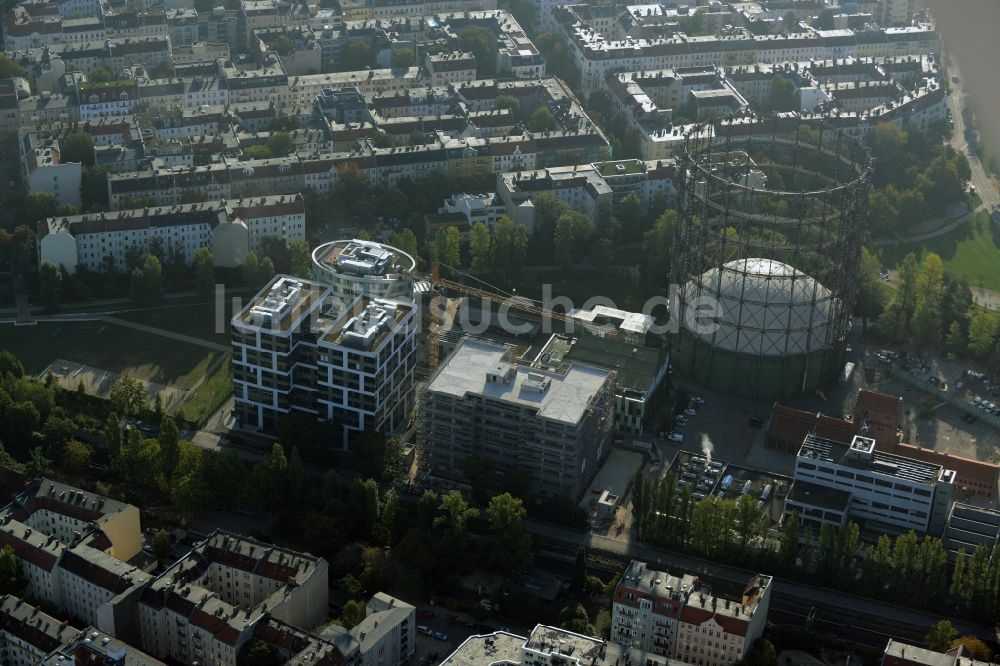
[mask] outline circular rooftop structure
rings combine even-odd
[[[812,277],[782,262],[763,258],[748,258],[731,261],[718,268],[712,268],[685,285],[686,301],[691,302],[699,296],[716,299],[721,315],[713,326],[696,330],[690,327],[690,322],[682,319],[682,325],[693,335],[720,350],[753,355],[778,357],[791,354],[805,354],[823,349],[829,345],[829,327],[836,305],[832,293]]]
[[[345,307],[355,298],[362,295],[379,298],[412,300],[413,296],[413,272],[416,267],[416,260],[410,255],[397,248],[377,242],[355,239],[334,241],[318,246],[312,253],[314,279],[331,287],[334,298],[339,298]]]

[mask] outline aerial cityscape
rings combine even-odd
[[[1000,663],[1000,191],[999,5],[993,0],[108,0],[5,0],[0,70],[0,666],[280,666],[988,666]]]

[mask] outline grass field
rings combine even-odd
[[[884,264],[895,269],[908,253],[913,252],[919,257],[926,251],[937,253],[942,259],[946,270],[954,274],[965,277],[971,286],[1000,291],[1000,236],[997,232],[995,226],[990,224],[988,214],[980,212],[973,221],[947,234],[924,242],[883,248],[881,256]]]
[[[231,394],[233,390],[230,359],[226,358],[198,389],[190,394],[187,399],[182,405],[179,413],[181,418],[191,423],[202,424],[214,413]]]
[[[186,390],[191,388],[207,371],[220,352],[100,322],[60,322],[18,327],[11,325],[0,325],[0,349],[8,349],[20,359],[26,371],[36,375],[58,357],[118,373],[126,371],[138,378]]]
[[[233,314],[232,295],[227,295],[224,301],[224,311],[221,316],[217,312],[214,298],[207,302],[199,299],[170,300],[151,308],[137,308],[115,313],[117,317],[138,323],[226,345],[231,341],[229,322]],[[235,294],[245,302],[253,295],[249,293]]]

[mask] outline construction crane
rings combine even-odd
[[[613,327],[596,325],[566,314],[546,308],[529,299],[511,294],[507,294],[473,276],[469,276],[487,286],[496,289],[492,291],[445,279],[440,277],[440,262],[434,262],[431,271],[431,283],[435,290],[430,302],[431,316],[429,331],[428,370],[430,375],[436,371],[439,360],[440,330],[439,309],[442,290],[449,289],[480,299],[503,302],[511,308],[573,325],[580,325],[593,334],[603,336],[614,336],[617,332]],[[456,272],[461,273],[463,271],[444,265]]]

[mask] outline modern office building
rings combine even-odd
[[[878,451],[872,438],[855,436],[849,445],[809,434],[805,438],[796,458],[795,486],[801,482],[848,493],[850,497],[847,512],[850,518],[874,523],[888,531],[904,532],[911,529],[925,533],[939,534],[945,525],[954,490],[956,472],[938,465]],[[794,487],[786,500],[785,515],[797,509],[804,522],[837,522],[824,514],[832,506],[825,496],[816,495],[818,499],[810,501],[809,496]]]
[[[615,372],[571,362],[561,373],[519,364],[508,347],[466,338],[430,379],[422,398],[420,436],[436,475],[461,479],[463,462],[472,456],[490,460],[501,471],[514,465],[529,475],[538,494],[549,497],[567,491],[578,497],[586,487],[609,448],[606,442],[613,423]]]
[[[233,343],[233,373],[236,408],[242,427],[273,432],[282,417],[295,412],[342,425],[342,440],[336,444],[345,450],[352,434],[368,429],[391,432],[404,427],[412,409],[413,377],[415,362],[415,316],[410,303],[357,295],[343,306],[331,287],[315,282],[279,275],[252,300],[232,321]]]
[[[971,555],[976,548],[983,547],[991,553],[1000,541],[1000,510],[955,502],[951,506],[942,539],[942,543],[953,561],[959,551],[965,551],[966,555]]]
[[[742,660],[766,627],[771,588],[771,577],[763,575],[752,577],[739,598],[727,598],[716,595],[693,574],[674,576],[633,560],[617,586],[612,609],[611,641],[625,647],[694,664],[721,666]]]

